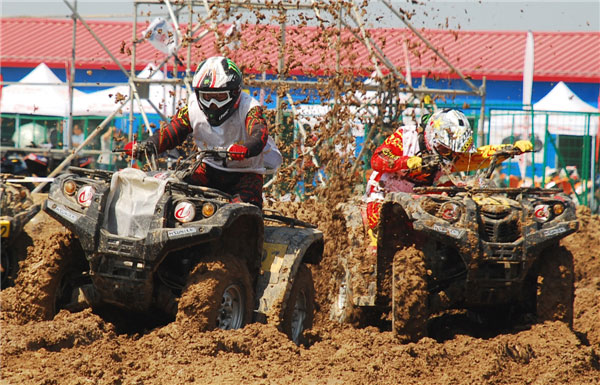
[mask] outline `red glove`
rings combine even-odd
[[[136,147],[137,142],[135,141],[131,142],[129,142],[125,145],[123,149],[125,153],[126,154],[130,156],[135,158],[137,154]]]
[[[237,144],[233,144],[227,149],[228,150],[230,159],[235,160],[242,160],[248,157],[248,148],[242,145]]]

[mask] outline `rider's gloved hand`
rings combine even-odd
[[[226,150],[230,153],[229,154],[230,159],[235,160],[242,160],[248,157],[248,148],[242,145],[237,144],[233,144]]]
[[[518,149],[521,153],[529,152],[533,150],[533,146],[531,142],[526,140],[520,140],[514,143],[514,147]]]
[[[124,153],[134,158],[136,158],[138,154],[137,153],[137,142],[135,141],[131,142],[129,142],[123,147]]]
[[[418,156],[411,156],[407,161],[406,163],[408,168],[411,172],[413,171],[417,171],[421,170],[422,164],[422,158]]]

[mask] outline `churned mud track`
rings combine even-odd
[[[334,295],[338,253],[347,235],[341,233],[331,218],[330,205],[308,201],[301,204],[285,204],[286,214],[296,214],[299,219],[317,224],[325,233],[326,244],[323,262],[318,266],[311,266],[316,290],[316,311],[313,328],[306,333],[305,345],[297,346],[282,332],[271,326],[253,323],[240,330],[200,332],[188,323],[175,321],[159,327],[123,332],[112,323],[89,310],[73,313],[62,311],[49,321],[31,296],[39,295],[19,285],[26,280],[19,276],[14,287],[7,288],[0,293],[1,384],[241,384],[363,384],[367,383],[388,384],[448,383],[459,384],[485,383],[498,384],[532,383],[539,384],[595,384],[600,376],[600,219],[580,209],[581,231],[565,239],[561,244],[573,254],[575,271],[575,297],[573,330],[560,321],[529,325],[514,329],[482,333],[456,314],[443,321],[446,329],[443,339],[424,338],[415,343],[400,343],[394,333],[386,328],[341,326],[329,321],[329,308]],[[21,263],[20,274],[39,274],[37,267],[58,260],[56,255],[77,251],[75,242],[62,226],[41,213],[25,228],[33,242],[26,260]]]

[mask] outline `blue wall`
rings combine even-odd
[[[486,85],[487,94],[486,99],[486,107],[509,107],[520,108],[522,99],[522,81],[513,81],[487,80]],[[119,82],[126,83],[128,79],[120,70],[92,70],[91,76],[85,69],[76,70],[75,82]],[[588,104],[598,108],[598,98],[600,90],[600,83],[590,83],[566,82],[567,86],[579,97]],[[448,88],[453,89],[469,90],[468,86],[461,80],[440,80],[426,79],[426,86],[430,88],[444,89]],[[2,67],[1,72],[5,81],[18,81],[28,74],[33,68],[8,67]],[[534,82],[532,90],[532,103],[537,102],[542,98],[555,86],[557,82]],[[465,103],[479,106],[480,98],[472,96],[460,96],[448,101],[449,103],[461,105]],[[306,92],[301,90],[292,90],[292,95],[295,100],[303,100],[306,96]],[[51,69],[62,81],[66,81],[65,70],[61,69]],[[96,91],[102,87],[92,86],[94,87],[77,87],[84,92],[91,92]],[[268,108],[275,108],[275,97],[272,93],[270,103],[266,103]],[[413,82],[413,87],[419,87],[421,80],[416,78]],[[310,78],[298,76],[293,79],[300,80],[310,80]],[[471,80],[478,88],[482,81]],[[273,79],[273,76],[267,76],[268,79]],[[317,97],[314,102],[319,102]],[[251,88],[252,92],[257,90]]]

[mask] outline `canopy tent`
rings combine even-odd
[[[69,116],[69,92],[68,85],[60,80],[48,67],[45,63],[41,63],[33,70],[16,84],[4,87],[2,91],[2,98],[0,102],[0,112],[5,113],[52,116]],[[80,98],[84,93],[78,90],[74,89],[73,94],[74,99]]]
[[[41,63],[33,70],[16,84],[4,87],[2,91],[0,103],[0,112],[18,114],[65,117],[69,115],[69,90],[68,85],[60,80],[45,63]],[[123,85],[87,94],[77,89],[73,89],[73,116],[109,116],[118,106],[118,101],[122,96],[127,97],[130,92],[129,85]],[[149,88],[149,99],[163,114],[168,115],[173,113],[174,86],[169,85],[151,84]],[[157,112],[147,100],[141,99],[144,111],[149,114],[156,114]],[[137,75],[141,78],[147,78],[152,68],[151,64]],[[158,80],[164,79],[164,74],[158,71],[151,77]],[[131,105],[128,103],[121,108],[122,113],[128,113]],[[135,102],[134,113],[140,113],[139,105]]]
[[[533,105],[533,113],[529,110],[492,110],[490,114],[490,132],[491,140],[501,140],[508,136],[519,136],[528,137],[531,133],[531,122],[533,116],[533,124],[536,137],[544,138],[546,126],[550,134],[579,136],[588,135],[596,136],[598,129],[598,118],[594,116],[599,110],[583,101],[561,81],[545,96]]]
[[[534,155],[534,161],[537,165],[536,175],[542,175],[541,165],[555,168],[559,166],[557,155],[554,145],[558,145],[559,149],[563,148],[568,151],[560,139],[561,136],[574,137],[596,136],[598,132],[599,121],[597,113],[598,109],[584,102],[563,83],[559,82],[549,93],[533,105],[533,110],[491,110],[489,122],[489,143],[509,143],[521,139],[530,139],[533,131],[536,150],[544,149],[544,151],[536,151]],[[519,159],[531,164],[531,156],[527,155]],[[544,143],[548,137],[554,144]],[[582,147],[580,155],[584,156]]]
[[[572,112],[599,112],[598,108],[593,107],[579,98],[564,82],[560,81],[553,89],[534,105],[534,110]]]
[[[111,114],[121,104],[121,111],[124,115],[131,111],[131,103],[122,104],[125,99],[130,95],[130,87],[127,85],[122,85],[109,88],[84,95],[74,101],[74,114],[81,116],[85,115],[90,116],[106,116]],[[163,114],[168,116],[174,113],[173,103],[174,97],[174,87],[171,85],[151,84],[149,87],[149,101],[141,98],[142,107],[145,113],[150,114],[158,113],[150,103],[151,103]],[[139,73],[137,77],[147,79],[154,67],[151,63],[146,68]],[[162,72],[158,71],[153,74],[152,79],[157,80],[161,80],[165,78]],[[138,103],[134,100],[134,113],[140,113],[140,108]]]

